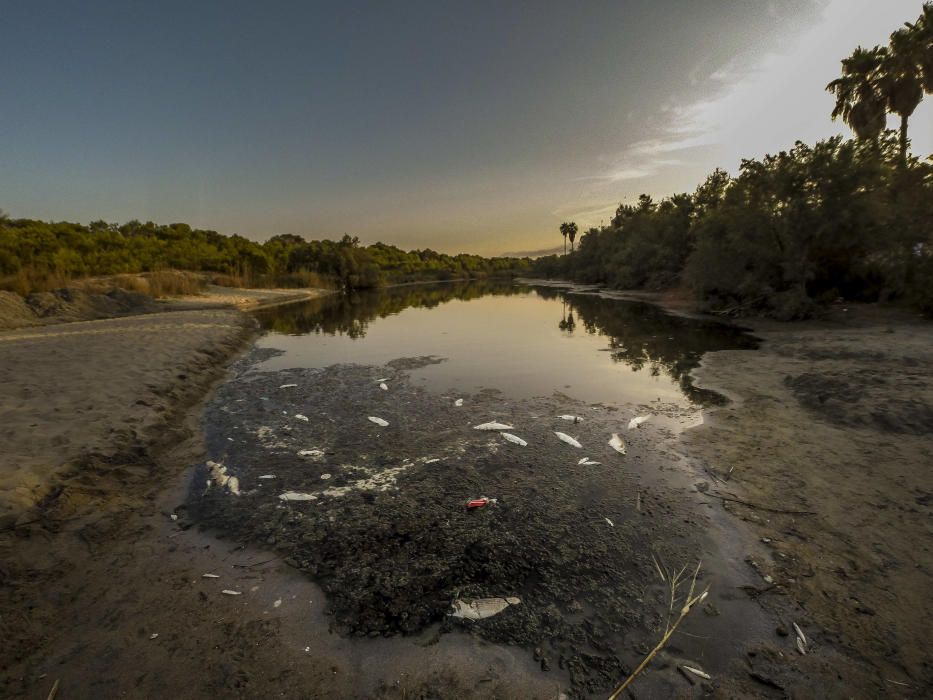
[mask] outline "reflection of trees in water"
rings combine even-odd
[[[461,283],[414,285],[347,294],[336,294],[302,303],[254,312],[263,329],[291,335],[311,334],[346,335],[354,339],[365,337],[370,321],[399,313],[408,307],[432,308],[454,300],[470,300],[489,295],[512,295],[526,293],[528,289],[504,280],[481,280]]]
[[[536,294],[546,299],[561,299],[565,307],[558,328],[571,333],[574,327],[574,312],[587,333],[606,336],[612,360],[629,365],[635,371],[647,370],[653,376],[666,374],[676,381],[690,400],[702,403],[722,403],[725,398],[714,392],[693,387],[689,372],[698,365],[703,354],[712,350],[753,348],[757,346],[755,339],[730,326],[718,322],[670,315],[651,304],[615,300],[587,294],[567,294],[564,290],[549,288],[535,288]]]

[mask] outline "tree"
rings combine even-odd
[[[876,140],[884,129],[886,116],[886,102],[879,78],[879,72],[887,51],[879,46],[869,50],[858,47],[851,56],[842,60],[842,76],[829,83],[825,88],[836,97],[836,103],[831,116],[833,120],[840,117],[861,140]]]
[[[933,94],[933,2],[925,2],[920,16],[915,24],[906,23],[907,28],[913,33],[915,41],[919,44],[919,54],[918,61],[922,86],[926,94]]]
[[[560,225],[559,229],[564,239],[564,254],[566,254],[566,249],[567,239],[569,232],[569,225],[566,221]]]
[[[922,100],[924,89],[921,80],[921,71],[920,62],[925,49],[920,38],[920,32],[913,28],[908,27],[897,30],[891,36],[889,49],[885,52],[880,68],[879,84],[884,95],[888,110],[900,117],[900,155],[902,164],[906,164],[908,139],[907,134],[909,118]]]
[[[569,222],[567,229],[567,235],[569,238],[571,245],[571,252],[573,252],[575,238],[578,231],[578,228],[575,222]]]

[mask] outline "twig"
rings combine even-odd
[[[741,504],[751,508],[779,514],[808,515],[816,515],[817,513],[813,511],[806,511],[794,510],[778,509],[752,503],[738,498],[732,497],[717,493],[707,493],[699,492],[703,495],[712,498],[716,498]]]
[[[664,634],[658,643],[621,685],[610,695],[608,700],[616,700],[667,643],[679,625],[689,614],[695,605],[703,601],[708,593],[708,587],[701,593],[694,596],[696,581],[700,568],[699,562],[691,579],[690,588],[678,618],[672,625],[669,624]],[[681,581],[678,580],[684,569],[676,577],[670,576],[671,581],[672,599]],[[673,598],[670,606],[673,607]]]
[[[58,692],[59,687],[60,683],[60,679],[56,679],[47,697],[47,700],[54,700]]]

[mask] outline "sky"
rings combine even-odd
[[[48,220],[181,222],[260,240],[285,232],[321,239],[355,234],[364,242],[489,255],[542,251],[562,244],[559,223],[574,219],[582,230],[610,219],[619,202],[633,202],[642,191],[657,198],[694,189],[716,166],[735,173],[741,160],[849,131],[829,118],[834,99],[823,88],[839,74],[839,61],[859,45],[873,46],[920,13],[922,0],[618,0],[565,2],[511,0],[360,2],[181,2],[4,0],[4,38],[0,45],[0,208],[12,216]],[[910,120],[914,154],[933,155],[933,98],[928,96]]]

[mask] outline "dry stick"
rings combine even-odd
[[[679,625],[687,616],[696,604],[706,598],[709,588],[705,589],[702,593],[694,597],[693,594],[700,566],[699,562],[692,578],[690,589],[679,617],[673,625],[669,626],[659,642],[621,685],[609,696],[608,700],[616,700],[638,675],[667,643]]]
[[[779,514],[810,515],[816,515],[816,512],[810,511],[806,511],[779,509],[769,507],[756,504],[737,498],[715,493],[703,493],[702,495],[712,498],[716,498],[741,504],[751,508]]]
[[[60,683],[60,679],[56,679],[47,697],[47,700],[54,700],[58,692],[59,687]]]

